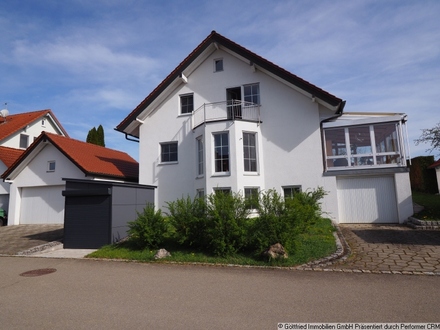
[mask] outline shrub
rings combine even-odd
[[[247,242],[247,226],[249,210],[245,201],[241,194],[218,192],[207,196],[207,219],[206,236],[208,240],[208,248],[210,252],[217,256],[226,256],[233,255],[244,247]]]
[[[164,241],[164,238],[168,230],[168,226],[164,218],[160,209],[156,211],[153,204],[147,204],[142,213],[137,212],[138,218],[134,221],[128,223],[129,228],[128,233],[130,236],[130,240],[142,249],[147,248],[158,248],[160,244]]]
[[[265,192],[260,195],[259,206],[259,218],[255,219],[252,225],[250,233],[250,246],[260,252],[266,249],[271,245],[277,243],[281,243],[290,254],[294,251],[298,235],[303,233],[320,218],[321,214],[320,200],[324,197],[325,191],[320,186],[315,190],[296,193],[293,197],[284,199],[279,193],[272,189]]]
[[[195,198],[193,201],[189,196],[186,198],[182,198],[172,202],[168,202],[167,205],[169,212],[170,223],[173,227],[174,231],[174,237],[178,243],[186,246],[199,247],[203,247],[207,245],[205,231],[206,233],[206,204],[204,199],[200,198]]]

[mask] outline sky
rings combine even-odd
[[[436,0],[321,0],[250,0],[202,1],[142,0],[0,0],[0,109],[7,108],[11,114],[46,109],[51,109],[71,138],[85,141],[89,130],[100,125],[104,126],[106,147],[124,151],[138,160],[138,143],[127,141],[125,135],[113,129],[213,30],[347,102],[344,112],[394,112],[407,114],[411,157],[429,155],[427,144],[415,145],[414,140],[421,136],[422,129],[434,127],[440,120],[440,1]]]

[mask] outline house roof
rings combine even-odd
[[[50,109],[40,110],[31,112],[16,114],[8,115],[6,118],[0,117],[0,141],[6,138],[36,121],[45,116],[49,116],[54,122],[65,136],[68,136],[68,134],[54,115]]]
[[[9,167],[23,154],[24,150],[0,146],[0,161],[1,161],[8,167]]]
[[[435,167],[440,167],[440,158],[439,160],[435,162],[429,166],[428,165],[428,169],[437,168]]]
[[[145,110],[172,82],[181,77],[185,69],[186,69],[202,55],[207,48],[213,45],[217,48],[222,47],[249,61],[249,64],[265,70],[274,75],[304,91],[317,99],[321,100],[327,104],[335,108],[337,113],[342,113],[345,103],[345,101],[310,83],[280,67],[275,64],[243,47],[229,39],[219,34],[213,30],[210,35],[189,54],[161,83],[116,127],[116,130],[123,132]]]
[[[20,171],[48,142],[52,144],[86,175],[124,180],[134,182],[138,182],[138,175],[139,167],[138,162],[126,153],[62,136],[46,132],[42,132],[40,135],[22,155],[3,173],[2,178],[7,179],[16,171]]]

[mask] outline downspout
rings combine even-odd
[[[137,139],[129,138],[129,134],[125,133],[123,134],[125,134],[125,138],[126,140],[139,143],[139,139]]]
[[[324,171],[326,170],[326,157],[325,152],[326,148],[325,146],[325,142],[323,138],[324,137],[323,130],[323,123],[336,119],[343,115],[343,112],[346,102],[344,99],[339,105],[335,115],[325,119],[320,122],[321,139],[322,149],[322,157],[323,163],[322,163]]]

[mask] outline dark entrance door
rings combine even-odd
[[[227,101],[228,119],[242,118],[241,99],[241,87],[237,87],[233,88],[230,88],[226,90]]]

